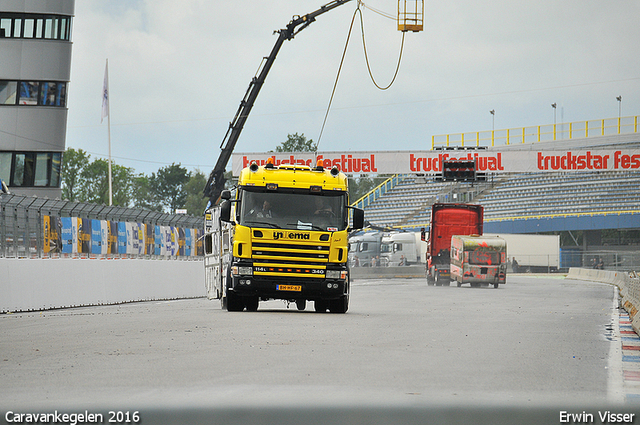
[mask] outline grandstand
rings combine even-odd
[[[396,176],[383,184],[385,190],[376,189],[359,201],[359,205],[365,209],[365,219],[371,223],[379,226],[411,228],[428,227],[430,219],[430,207],[435,202],[469,202],[484,205],[486,222],[495,222],[519,220],[539,220],[551,217],[571,218],[585,216],[623,214],[640,215],[640,171],[591,171],[587,172],[552,172],[488,175],[486,182],[467,183],[439,182],[432,176],[418,176],[414,175]],[[636,134],[607,136],[528,144],[511,145],[509,149],[526,150],[542,148],[551,150],[555,147],[570,148],[616,147],[633,148],[640,146],[640,137]],[[567,222],[556,230],[583,230],[571,227]],[[613,227],[604,225],[600,227],[595,226],[593,230]],[[627,227],[639,227],[631,224]]]

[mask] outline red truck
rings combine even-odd
[[[422,240],[427,242],[427,248],[425,272],[428,285],[450,285],[450,258],[451,236],[456,235],[483,235],[483,209],[482,205],[454,203],[435,203],[432,207],[430,227],[428,233],[422,228]]]

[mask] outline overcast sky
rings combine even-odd
[[[552,124],[555,116],[551,103],[556,103],[557,123],[618,117],[618,96],[622,96],[622,116],[640,115],[640,3],[636,0],[578,0],[494,1],[462,0],[456,1],[425,1],[424,32],[406,34],[399,75],[391,88],[383,92],[374,86],[366,69],[359,20],[354,28],[331,110],[319,147],[320,151],[430,149],[432,135],[491,130],[493,117],[496,129]],[[67,140],[67,147],[86,150],[95,158],[106,157],[108,150],[107,119],[101,124],[101,96],[106,58],[109,62],[112,154],[114,161],[146,175],[174,162],[209,174],[219,155],[221,142],[247,88],[263,57],[269,54],[277,38],[272,31],[285,27],[293,15],[302,15],[316,10],[329,0],[218,1],[212,0],[77,0],[75,10]],[[353,1],[324,14],[281,49],[236,147],[235,152],[259,152],[272,150],[296,132],[317,141],[357,1]],[[372,71],[381,86],[388,84],[396,67],[402,39],[394,21],[365,8],[363,12],[367,48]],[[398,2],[390,0],[368,0],[364,4],[395,16]]]

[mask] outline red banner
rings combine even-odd
[[[564,151],[552,150],[547,151],[519,150],[437,151],[333,152],[318,152],[317,154],[304,152],[286,153],[238,153],[233,155],[232,166],[233,175],[238,176],[241,170],[255,161],[260,165],[264,165],[269,158],[273,159],[274,165],[289,164],[315,166],[319,160],[325,168],[335,167],[348,174],[434,174],[442,172],[442,161],[447,160],[476,160],[477,171],[489,173],[576,171],[620,171],[640,169],[640,149],[607,149],[581,149]]]

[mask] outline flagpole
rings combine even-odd
[[[112,187],[112,171],[111,148],[110,113],[110,103],[108,97],[109,97],[108,90],[108,58],[106,59],[105,74],[104,91],[103,96],[106,96],[106,113],[108,120],[108,178],[109,200],[109,206],[112,206],[113,202]]]

